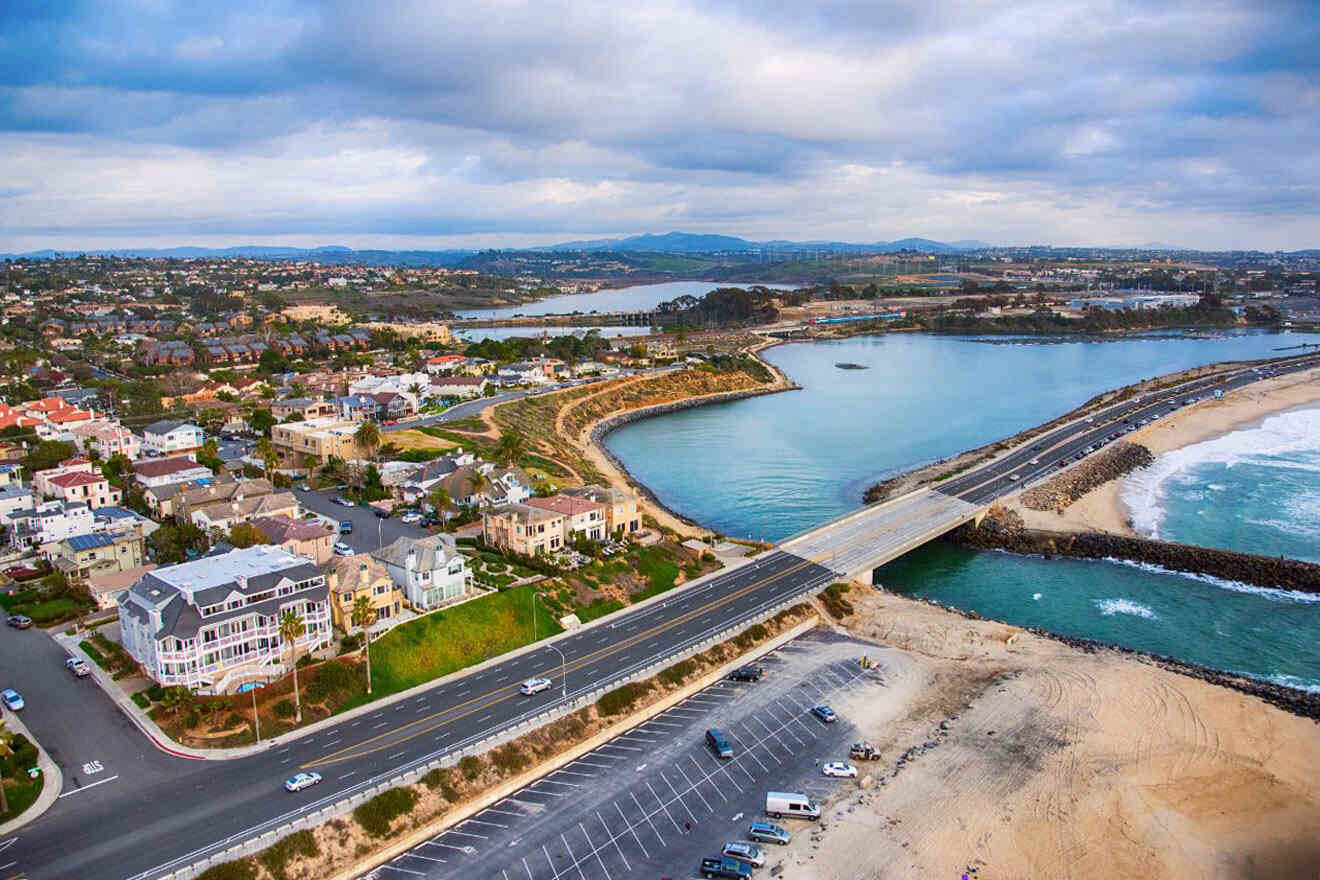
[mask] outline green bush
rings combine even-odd
[[[390,832],[394,820],[410,811],[416,803],[419,797],[416,791],[409,787],[399,787],[383,792],[355,809],[353,813],[355,819],[368,835],[375,838],[386,837]]]
[[[597,708],[602,717],[608,717],[626,712],[632,709],[636,702],[649,691],[649,686],[642,682],[636,682],[623,685],[603,695],[597,702]]]
[[[821,595],[822,604],[833,617],[841,619],[852,614],[854,610],[854,606],[844,596],[850,589],[849,585],[842,583],[835,583],[826,588]]]
[[[258,872],[255,864],[249,859],[244,859],[223,863],[213,866],[198,876],[197,880],[256,880]]]
[[[750,627],[737,636],[734,640],[735,645],[741,649],[746,649],[767,637],[768,632],[764,626],[758,623]]]
[[[689,677],[696,668],[696,663],[690,659],[686,659],[670,666],[661,671],[657,677],[662,683],[669,685],[679,685]]]
[[[292,701],[288,699],[283,699],[276,703],[273,710],[275,715],[280,718],[292,718],[295,714],[295,707]]]
[[[512,741],[495,749],[491,754],[492,764],[503,773],[508,774],[516,773],[529,765],[531,761]]]
[[[481,773],[483,765],[479,757],[472,755],[468,755],[461,759],[458,765],[460,770],[468,781],[474,781]]]
[[[310,830],[304,829],[286,837],[259,853],[256,858],[274,880],[287,880],[286,868],[295,855],[314,859],[320,852],[314,836]]]
[[[150,701],[145,690],[132,694],[132,700],[138,707],[144,710],[148,709],[150,705]]]
[[[458,792],[453,782],[451,768],[435,768],[429,772],[422,778],[422,782],[431,790],[439,789],[446,801],[455,802],[458,797]]]
[[[314,703],[323,702],[332,696],[346,696],[355,692],[362,686],[362,679],[348,664],[336,661],[329,661],[321,665],[306,687],[305,694],[308,701]]]
[[[164,694],[164,688],[159,684],[154,684],[145,690],[147,698],[153,702],[159,702],[162,698]]]

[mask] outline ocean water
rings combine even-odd
[[[1263,418],[1260,424],[1162,455],[1153,465],[1126,478],[1119,494],[1131,513],[1134,529],[1146,535],[1168,540],[1320,562],[1320,409],[1309,406]]]
[[[651,328],[643,326],[556,327],[528,326],[514,327],[488,327],[461,329],[455,330],[455,335],[462,340],[469,342],[475,342],[487,339],[501,340],[515,337],[538,338],[544,333],[551,337],[565,335],[583,335],[590,330],[597,330],[603,338],[608,339],[620,336],[647,335]]]
[[[1260,588],[1215,578],[1166,571],[1155,566],[1117,561],[1053,559],[974,551],[938,543],[925,546],[875,571],[876,582],[895,592],[933,600],[1020,625],[1037,626],[1059,634],[1102,641],[1309,690],[1320,691],[1320,596]]]
[[[896,472],[1005,437],[1059,415],[1102,391],[1144,378],[1215,361],[1272,357],[1277,347],[1320,341],[1318,335],[1239,332],[1200,338],[1178,333],[1101,341],[952,337],[906,334],[779,346],[767,352],[804,390],[687,410],[629,424],[605,438],[609,449],[668,506],[725,534],[776,540],[858,507],[865,486]],[[880,569],[876,577],[890,586],[1003,620],[1105,641],[1305,687],[1320,687],[1320,604],[1302,596],[1116,563],[1034,559],[1001,553],[976,553],[935,543]],[[1267,486],[1247,516],[1261,522],[1278,520],[1277,534],[1295,543],[1275,551],[1312,559],[1316,549],[1303,547],[1316,510],[1315,496],[1300,481],[1296,490]],[[1307,481],[1316,476],[1309,448],[1282,438],[1267,455],[1251,456],[1249,466]],[[1183,535],[1181,499],[1166,480],[1168,507],[1158,528],[1166,536]],[[1222,475],[1202,480],[1205,493],[1226,494],[1236,483]],[[1234,546],[1248,533],[1226,534],[1221,546],[1263,552],[1254,530],[1248,546]],[[1306,434],[1304,424],[1270,427],[1280,437]],[[1247,459],[1237,459],[1225,470],[1239,470],[1245,490]],[[867,365],[867,370],[839,370],[834,364],[845,361]],[[1257,454],[1266,447],[1260,436],[1250,440]]]

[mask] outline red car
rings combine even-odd
[[[1063,468],[1067,466],[1067,459],[1064,460],[1060,460],[1056,463],[1059,468]]]

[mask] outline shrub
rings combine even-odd
[[[465,779],[469,781],[473,781],[479,777],[483,768],[483,762],[478,756],[468,755],[461,759],[458,766]]]
[[[249,859],[227,862],[216,865],[208,869],[197,877],[197,880],[256,880],[258,872],[255,864]]]
[[[258,854],[257,859],[274,880],[287,880],[286,868],[295,855],[314,859],[320,852],[315,838],[310,830],[304,829],[287,836]]]
[[[515,743],[509,742],[495,749],[491,754],[492,764],[503,773],[510,774],[518,772],[530,764],[530,760],[518,747]]]
[[[131,698],[138,707],[145,710],[149,708],[150,704],[146,691],[141,691],[132,694]]]
[[[648,692],[649,688],[645,683],[636,682],[623,685],[603,695],[597,702],[597,708],[602,717],[607,717],[624,713],[632,709],[636,702]]]
[[[154,702],[159,702],[162,698],[164,694],[164,688],[159,684],[153,684],[152,686],[146,689],[145,693],[148,699]]]
[[[657,677],[662,683],[669,685],[678,685],[688,678],[696,668],[695,662],[690,659],[686,659],[670,666],[661,671]]]
[[[368,835],[375,838],[382,838],[389,834],[394,820],[410,811],[416,803],[419,796],[415,790],[405,786],[385,791],[355,809],[353,813],[355,819]]]
[[[342,695],[354,692],[360,683],[359,678],[348,664],[336,661],[330,661],[321,665],[306,687],[305,696],[309,702],[320,703],[334,695]]]
[[[236,712],[231,712],[226,719],[226,728],[231,729],[247,723],[247,720],[242,716]]]
[[[275,715],[280,718],[292,718],[295,714],[295,707],[292,701],[288,699],[283,699],[276,703],[273,710]]]
[[[765,638],[769,634],[764,626],[758,623],[750,627],[736,637],[733,641],[737,647],[745,650]]]
[[[439,789],[441,794],[447,801],[454,802],[458,799],[459,794],[453,782],[453,776],[450,768],[434,768],[423,777],[422,782],[431,790]]]
[[[838,620],[853,614],[854,606],[844,597],[850,590],[849,584],[835,583],[826,588],[821,595],[821,600],[827,612]]]

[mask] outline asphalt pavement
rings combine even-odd
[[[319,514],[338,524],[347,521],[352,523],[352,533],[342,534],[337,540],[347,544],[357,552],[369,552],[390,544],[400,536],[423,537],[431,532],[419,525],[403,523],[398,514],[385,518],[378,517],[369,508],[358,505],[349,508],[333,500],[341,494],[335,489],[312,490],[299,488],[294,493],[303,508]]]

